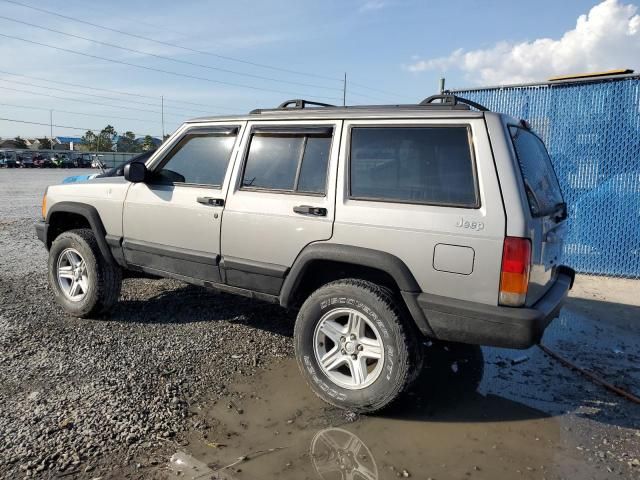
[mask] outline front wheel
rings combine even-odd
[[[371,413],[388,406],[410,385],[416,370],[420,369],[421,356],[418,350],[420,335],[406,317],[400,304],[389,290],[367,281],[352,279],[345,279],[330,283],[315,291],[302,305],[297,318],[294,333],[296,356],[301,372],[314,392],[325,401],[338,407],[358,412]]]
[[[49,282],[55,298],[67,313],[79,317],[87,317],[106,312],[117,300],[120,292],[122,276],[120,267],[107,261],[102,255],[92,229],[77,229],[62,233],[56,238],[51,246],[49,254],[48,270]]]

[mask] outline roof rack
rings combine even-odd
[[[470,100],[451,94],[439,94],[428,97],[420,102],[419,105],[423,106],[432,105],[430,106],[441,105],[445,105],[454,108],[469,109],[470,106],[479,110],[479,111],[486,112],[490,110],[487,107]],[[440,100],[440,102],[436,102],[436,100]]]
[[[443,93],[431,96],[425,99],[418,104],[400,105],[363,105],[339,107],[330,104],[300,99],[287,100],[275,108],[261,109],[254,109],[249,114],[259,114],[267,112],[279,112],[289,110],[302,110],[308,107],[339,108],[343,108],[351,110],[357,110],[377,108],[391,109],[394,108],[409,108],[424,107],[436,109],[470,110],[470,106],[482,112],[490,111],[486,107],[470,100],[456,96],[452,94]]]
[[[308,106],[327,107],[335,107],[335,105],[324,103],[306,100],[307,99],[291,99],[293,100],[288,100],[280,104],[277,108],[273,109],[255,109],[250,112],[250,114],[257,114],[268,111],[273,111],[295,109],[304,109]]]

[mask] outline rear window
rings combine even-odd
[[[563,202],[562,193],[549,156],[545,146],[541,139],[530,131],[520,127],[511,126],[509,128],[521,173],[524,182],[531,213],[534,216],[545,216],[553,213]]]
[[[351,129],[350,192],[352,198],[369,200],[429,204],[471,208],[479,206],[469,129],[465,126],[449,127],[355,127]]]

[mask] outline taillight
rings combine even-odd
[[[506,237],[504,241],[501,272],[499,303],[506,306],[520,306],[524,305],[528,288],[531,256],[531,244],[529,239],[514,237]]]

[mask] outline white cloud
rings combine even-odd
[[[388,2],[384,0],[367,0],[359,7],[359,12],[366,12],[378,10],[385,8],[388,4]]]
[[[636,6],[623,4],[616,0],[604,0],[590,10],[588,14],[579,16],[575,28],[563,34],[560,39],[541,38],[528,42],[515,43],[501,42],[488,49],[469,50],[459,49],[444,57],[418,60],[406,67],[409,71],[418,72],[429,70],[444,72],[454,70],[462,70],[470,82],[481,84],[501,84],[543,80],[554,75],[598,71],[616,68],[629,68],[640,67],[640,18]]]

